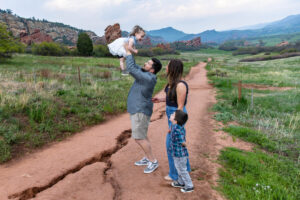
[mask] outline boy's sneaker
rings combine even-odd
[[[181,188],[181,192],[185,193],[192,192],[194,191],[194,187],[190,188]]]
[[[145,157],[140,160],[135,162],[134,164],[137,166],[139,166],[148,165],[148,164],[150,161]]]
[[[178,183],[178,181],[173,181],[171,184],[172,187],[177,187],[182,188],[186,185]]]
[[[157,160],[154,162],[149,161],[147,166],[144,170],[144,173],[151,173],[156,169],[157,169],[159,165]]]

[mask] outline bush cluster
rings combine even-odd
[[[172,54],[177,54],[177,55],[180,53],[172,49],[165,49],[158,47],[152,47],[154,48],[146,49],[139,49],[138,51],[138,55],[141,56],[149,57],[161,55]]]
[[[62,45],[52,42],[43,42],[39,44],[34,44],[31,49],[31,51],[33,54],[47,56],[67,56],[76,54],[74,50],[73,52],[66,47]],[[30,52],[30,50],[27,51]]]

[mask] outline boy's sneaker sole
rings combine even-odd
[[[171,185],[173,187],[180,188],[182,188],[186,185],[182,185],[178,183],[174,182],[172,182]]]
[[[194,190],[194,188],[188,188],[186,189],[184,188],[179,189],[182,191],[180,192],[187,193],[195,191]]]

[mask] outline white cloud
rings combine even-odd
[[[38,12],[42,13],[42,18],[58,21],[80,28],[93,30],[101,35],[106,26],[118,22],[123,30],[130,30],[134,25],[139,24],[147,30],[171,26],[189,33],[197,33],[209,29],[214,29],[221,30],[277,20],[292,14],[300,14],[300,0],[43,0],[43,5],[42,9],[33,10],[29,13],[33,16]],[[16,5],[20,5],[17,0],[9,0]],[[27,1],[33,2],[36,0],[28,0]]]
[[[82,10],[85,12],[94,11],[98,9],[106,9],[111,7],[112,6],[116,6],[120,5],[125,2],[130,1],[128,0],[50,0],[45,2],[45,7],[55,10],[56,9],[64,11],[76,12]]]

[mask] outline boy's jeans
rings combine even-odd
[[[184,187],[185,189],[189,188],[193,188],[193,184],[188,171],[187,172],[187,167],[186,165],[188,157],[173,157],[175,166],[177,170],[178,174],[178,178],[177,182],[182,185],[186,185]]]
[[[174,161],[172,156],[172,152],[169,152],[168,149],[170,145],[171,138],[169,133],[167,133],[166,139],[166,143],[167,153],[169,165],[169,175],[172,180],[178,180],[178,174],[174,164]],[[169,130],[171,127],[171,121],[169,120],[171,115],[172,114],[178,109],[177,107],[167,106],[166,107],[166,114],[168,118],[168,120]],[[187,165],[187,171],[189,172],[191,171],[190,166],[189,160],[187,157],[186,167]],[[186,109],[184,106],[183,111],[187,113]]]

